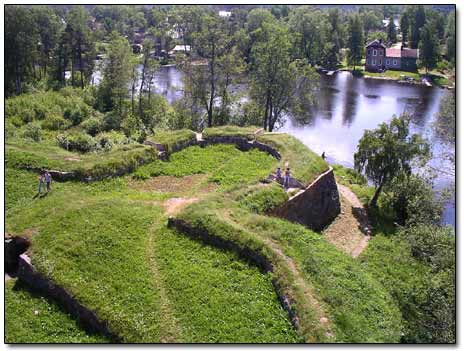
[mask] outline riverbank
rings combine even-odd
[[[374,79],[391,81],[395,81],[399,83],[406,84],[411,84],[427,86],[435,86],[440,88],[447,89],[455,89],[454,83],[445,75],[433,74],[422,74],[418,72],[399,71],[389,70],[381,73],[373,72],[366,72],[363,67],[361,68],[355,68],[354,72],[351,68],[344,67],[337,70],[338,71],[343,71],[350,72],[356,76],[370,79]],[[425,81],[429,82],[430,85],[428,85]]]

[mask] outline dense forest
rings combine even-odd
[[[133,207],[143,196],[128,188],[158,176],[191,176],[206,172],[220,188],[224,179],[239,188],[244,179],[266,177],[277,162],[256,153],[250,161],[234,148],[221,147],[200,153],[199,149],[186,149],[169,163],[158,160],[148,142],[166,144],[167,153],[174,142],[197,140],[194,131],[210,133],[251,134],[259,128],[276,132],[290,114],[302,119],[316,106],[321,72],[345,70],[354,76],[363,75],[365,45],[374,40],[419,49],[417,77],[446,77],[450,89],[443,94],[433,131],[452,151],[456,143],[456,105],[453,85],[456,67],[456,15],[454,5],[353,5],[337,6],[281,5],[257,6],[235,5],[206,5],[202,6],[150,5],[53,5],[31,6],[5,5],[5,133],[7,144],[7,208],[13,228],[22,228],[23,215],[33,222],[28,205],[39,222],[47,203],[73,213],[67,193],[85,202],[96,193],[100,198],[80,217],[62,213],[62,221],[85,232],[87,218],[100,220],[93,229],[102,227],[104,246],[113,240],[113,232],[122,227],[132,229],[138,240],[126,239],[118,250],[134,244],[136,254],[146,250],[142,240],[153,212],[149,205],[138,213]],[[307,233],[295,225],[246,212],[241,202],[251,201],[254,207],[266,207],[278,198],[288,199],[285,191],[279,188],[270,195],[240,194],[235,217],[217,225],[217,207],[199,206],[197,224],[207,218],[212,229],[222,231],[234,220],[258,235],[280,233],[316,285],[333,313],[339,340],[345,342],[455,343],[455,237],[452,228],[442,226],[441,217],[446,196],[437,196],[432,173],[422,172],[432,157],[429,142],[411,131],[407,114],[364,132],[354,156],[355,170],[333,165],[337,182],[351,188],[367,207],[374,230],[368,249],[357,261],[327,243],[319,244],[320,233]],[[48,167],[95,179],[111,178],[108,183],[64,182],[57,185],[59,195],[52,194],[41,203],[26,198],[38,171]],[[107,306],[120,334],[125,334],[127,320],[121,317],[117,308],[130,310],[129,342],[140,342],[147,334],[131,311],[136,302],[129,290],[110,287],[128,299],[118,305],[96,297],[90,287],[85,296],[96,306]],[[264,133],[263,140],[273,140],[299,168],[315,176],[324,170],[325,160],[288,136],[277,133]],[[162,66],[175,65],[182,73],[182,96],[171,102],[155,91],[155,78]],[[179,261],[186,259],[185,252],[169,243],[179,239],[169,232],[159,251],[167,257],[177,251]],[[132,270],[144,263],[124,263],[124,270],[140,292],[151,283],[132,277]],[[62,224],[59,219],[47,219],[44,228],[50,226],[49,239],[52,243]],[[455,156],[452,152],[442,155],[454,168],[446,171],[454,175]],[[75,244],[67,237],[56,252],[67,260],[61,249]],[[303,252],[310,237],[321,247]],[[49,254],[48,243],[37,237],[45,258]],[[219,204],[227,208],[230,195],[223,191]],[[116,271],[107,273],[111,284],[121,278]],[[108,199],[105,191],[111,191],[114,202],[105,213]],[[190,298],[180,299],[186,311],[190,306]],[[141,293],[141,301],[159,301]],[[221,316],[223,305],[210,305]],[[187,260],[174,275],[184,273]],[[227,266],[235,259],[221,256]],[[182,287],[169,292],[182,295]],[[100,273],[100,262],[91,268]],[[84,239],[76,232],[75,242]],[[207,288],[202,280],[198,291]],[[158,322],[149,317],[150,327]],[[346,292],[356,284],[355,293]]]

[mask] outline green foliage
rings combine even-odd
[[[379,195],[383,187],[389,183],[396,177],[403,173],[409,175],[412,168],[412,162],[416,160],[425,160],[430,156],[429,145],[417,133],[409,137],[409,121],[405,115],[399,118],[394,116],[390,124],[384,123],[380,124],[378,129],[372,130],[366,130],[358,145],[358,150],[354,156],[355,169],[360,173],[365,173],[368,178],[373,181],[376,187],[376,191],[371,201],[370,206],[375,207]]]
[[[430,24],[426,24],[421,30],[419,46],[419,56],[421,65],[425,67],[427,72],[432,69],[435,68],[440,56],[440,52],[438,40],[435,34],[433,26]]]
[[[284,203],[288,200],[288,196],[284,189],[280,186],[276,184],[272,184],[264,188],[251,189],[247,191],[242,195],[240,195],[238,199],[240,206],[252,212],[257,213],[267,213],[271,211]]]
[[[5,282],[5,343],[100,343],[109,342],[103,336],[88,334],[81,329],[75,321],[58,306],[37,294],[29,290],[24,284],[19,281]]]
[[[102,118],[98,117],[91,117],[89,118],[83,122],[82,122],[80,126],[85,130],[88,135],[94,136],[103,130],[103,122]]]
[[[20,120],[24,123],[28,123],[37,120],[43,120],[43,128],[52,129],[45,126],[55,125],[57,118],[62,116],[75,125],[79,123],[90,116],[95,114],[93,108],[87,104],[85,94],[77,89],[66,88],[59,91],[36,92],[28,94],[24,94],[11,98],[5,99],[5,115],[6,119],[12,119],[16,121]]]
[[[63,134],[59,134],[56,139],[59,146],[69,151],[75,151],[84,153],[92,151],[97,151],[98,147],[97,141],[91,136],[85,133],[81,132],[73,132],[71,133]]]
[[[403,175],[395,178],[388,187],[388,195],[386,201],[386,205],[391,207],[394,211],[396,215],[395,220],[402,225],[406,224],[411,225],[422,223],[438,224],[441,220],[442,211],[444,204],[444,199],[437,199],[437,194],[433,187],[433,179],[428,179],[415,174],[408,177]]]
[[[348,57],[348,64],[352,66],[354,71],[355,66],[360,64],[364,51],[364,37],[362,25],[361,20],[358,14],[354,14],[349,18],[348,27],[349,38],[348,41],[348,50],[349,48]]]
[[[367,43],[377,39],[377,40],[381,39],[383,43],[384,42],[387,42],[388,38],[387,39],[387,34],[383,31],[376,31],[372,32],[369,32],[367,38]]]
[[[42,135],[42,129],[39,123],[33,122],[26,124],[23,134],[23,137],[27,139],[31,139],[31,140],[36,142],[40,142]]]
[[[45,129],[54,131],[59,130],[65,130],[71,127],[72,123],[69,121],[58,115],[50,115],[42,122],[41,126]]]

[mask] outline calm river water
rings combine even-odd
[[[439,88],[405,84],[389,81],[353,77],[349,72],[340,72],[330,77],[324,75],[320,77],[320,92],[318,98],[318,108],[303,120],[289,116],[283,126],[279,130],[293,135],[317,153],[326,152],[328,162],[353,167],[353,155],[356,151],[358,142],[362,136],[365,129],[372,129],[377,127],[379,123],[390,120],[393,114],[399,115],[404,112],[409,112],[412,116],[411,132],[420,133],[431,141],[436,156],[446,148],[434,136],[431,126],[434,121],[439,108],[440,100],[445,91]],[[155,92],[164,95],[170,103],[182,96],[182,73],[175,67],[162,67],[155,77]],[[454,197],[445,207],[442,221],[455,227],[455,202]],[[455,178],[441,173],[436,180],[437,191],[454,183]],[[451,165],[443,165],[439,160],[433,159],[430,165],[440,169]],[[97,74],[95,82],[100,78]]]

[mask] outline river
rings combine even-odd
[[[308,116],[304,120],[295,118],[289,115],[283,126],[279,130],[293,135],[318,154],[325,152],[329,163],[337,163],[349,167],[353,167],[353,155],[356,151],[358,142],[366,129],[375,129],[379,123],[390,120],[393,114],[399,115],[404,112],[411,113],[411,132],[420,133],[431,141],[434,155],[438,155],[447,148],[440,140],[434,137],[432,128],[444,90],[439,88],[408,84],[403,84],[392,81],[354,77],[348,72],[339,72],[332,76],[321,75],[319,96],[317,97],[318,107]],[[182,96],[182,73],[175,67],[161,67],[154,78],[154,89],[156,93],[164,95],[167,99],[171,103]],[[443,223],[455,226],[455,196],[445,206],[443,216]],[[435,181],[435,187],[438,191],[454,183],[455,177],[440,173]],[[448,164],[442,164],[440,160],[434,159],[429,164],[438,169],[453,167]],[[98,72],[95,76],[95,82],[99,82],[100,78]]]

